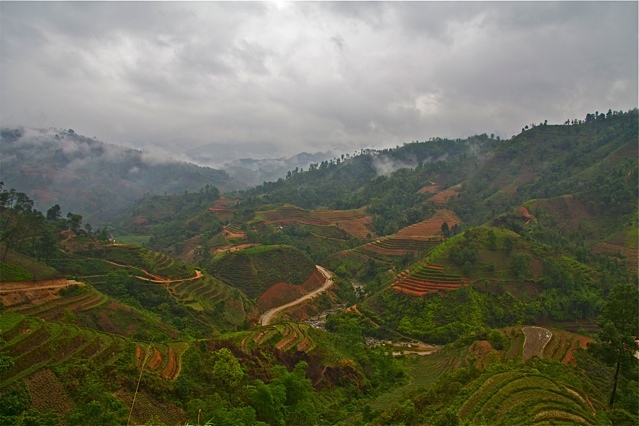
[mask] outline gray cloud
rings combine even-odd
[[[113,143],[165,152],[211,163],[251,156],[276,158],[303,151],[352,150],[365,147],[384,147],[437,136],[455,138],[486,132],[509,138],[526,124],[546,120],[555,124],[599,110],[637,107],[637,2],[319,2],[281,3],[213,2],[61,2],[43,3],[1,2],[0,7],[0,110],[1,124],[40,127],[70,127],[83,134]]]

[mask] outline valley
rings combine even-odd
[[[552,424],[633,425],[638,418],[636,342],[638,317],[637,246],[637,109],[593,116],[587,121],[558,125],[540,124],[504,141],[482,134],[454,140],[436,138],[383,150],[368,150],[319,162],[252,188],[217,188],[209,175],[199,191],[143,195],[99,227],[83,226],[84,216],[72,213],[65,217],[55,205],[41,214],[29,194],[10,187],[8,179],[0,189],[0,416],[2,424],[79,425],[83,424],[358,425]],[[381,163],[411,165],[383,174],[377,171]],[[99,143],[81,140],[98,151]]]

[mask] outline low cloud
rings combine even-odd
[[[278,158],[304,151],[351,151],[366,147],[379,148],[435,137],[457,138],[482,133],[510,137],[531,122],[563,123],[567,118],[583,118],[586,113],[610,108],[626,110],[637,106],[637,2],[328,2],[290,2],[281,7],[273,3],[233,2],[50,2],[2,2],[1,21],[3,70],[0,80],[0,108],[2,124],[38,127],[71,127],[108,142],[144,150],[157,149],[171,157],[218,164],[248,156]],[[153,156],[147,161],[163,161]]]

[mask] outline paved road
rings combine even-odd
[[[324,268],[318,265],[315,266],[325,278],[325,283],[321,287],[317,289],[312,292],[305,295],[300,298],[288,303],[271,309],[264,313],[261,319],[261,325],[264,326],[269,325],[274,315],[284,310],[310,299],[323,292],[330,288],[334,283],[331,272]]]

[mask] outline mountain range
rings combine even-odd
[[[423,425],[636,424],[638,420],[636,337],[639,333],[638,110],[588,114],[584,119],[557,125],[539,123],[506,140],[483,134],[460,139],[432,138],[382,150],[361,150],[350,155],[303,154],[284,160],[236,160],[223,171],[151,157],[149,153],[115,147],[65,131],[2,130],[2,190],[0,194],[0,417],[7,424],[264,424]],[[108,220],[108,226],[86,226],[88,220]],[[63,215],[67,200],[77,214]]]

